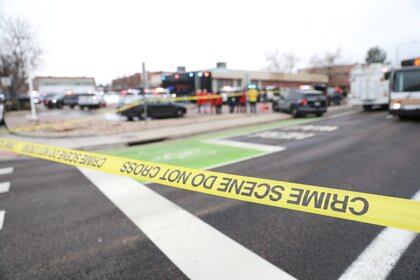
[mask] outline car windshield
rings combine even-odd
[[[322,94],[318,93],[306,93],[305,96],[307,98],[318,98],[322,97]]]
[[[409,70],[399,71],[395,72],[394,78],[393,89],[394,92],[405,92],[420,91],[420,69],[417,69],[413,70]]]

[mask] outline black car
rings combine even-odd
[[[181,117],[185,115],[187,111],[186,107],[181,104],[177,103],[169,102],[151,102],[147,104],[147,116],[153,118]],[[135,106],[119,112],[119,114],[127,117],[127,119],[131,121],[135,118],[144,119],[146,115],[146,107],[144,103],[139,105]]]
[[[63,107],[64,103],[64,95],[62,94],[47,94],[44,99],[44,104],[47,108],[51,109],[53,108],[57,108],[59,109]]]
[[[279,96],[277,101],[273,102],[273,111],[286,112],[291,113],[294,117],[305,116],[310,114],[314,114],[317,116],[322,116],[327,110],[326,103],[326,99],[321,91],[311,90],[304,90],[290,89],[281,92]]]

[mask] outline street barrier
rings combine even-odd
[[[92,169],[160,184],[166,186],[253,203],[305,212],[365,223],[420,232],[420,202],[406,199],[352,191],[280,181],[243,176],[219,172],[208,171],[140,160],[129,159],[125,158],[52,146],[48,145],[13,140],[13,139],[0,138],[0,149],[36,158],[47,160],[72,166]]]

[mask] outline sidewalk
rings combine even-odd
[[[15,135],[9,134],[2,136],[18,140],[52,145],[70,148],[97,149],[109,146],[141,143],[185,137],[233,128],[262,124],[290,119],[292,117],[288,114],[267,112],[262,114],[254,115],[245,114],[211,115],[194,122],[182,122],[177,125],[173,125],[162,127],[156,126],[156,121],[158,125],[160,120],[151,120],[151,128],[144,122],[138,122],[146,127],[135,132],[123,133],[108,135],[52,138],[46,137],[35,137]],[[335,113],[349,110],[351,107],[344,105],[329,108],[329,113]]]

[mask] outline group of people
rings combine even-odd
[[[229,112],[232,113],[236,112],[239,113],[247,113],[247,102],[249,105],[251,113],[256,114],[257,112],[257,105],[259,93],[257,89],[252,88],[247,91],[245,90],[241,92],[233,92],[227,94],[227,104],[229,107]],[[195,93],[197,98],[196,100],[198,109],[198,113],[211,113],[222,114],[223,99],[221,95],[216,93],[212,93],[205,90],[199,90]]]
[[[198,113],[211,113],[222,114],[222,109],[223,101],[221,96],[215,93],[208,92],[205,88],[204,90],[198,90],[196,94],[197,99],[196,100],[197,105],[198,109]]]

